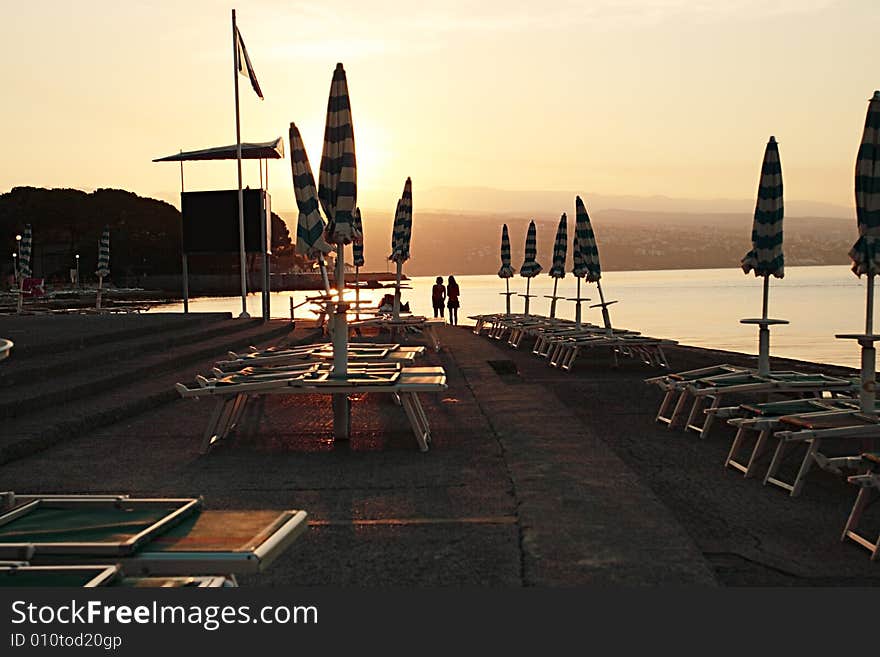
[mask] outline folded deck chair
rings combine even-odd
[[[874,452],[861,454],[860,460],[864,466],[865,473],[848,477],[848,482],[859,487],[859,491],[841,536],[841,541],[851,540],[871,552],[871,560],[880,560],[880,537],[873,540],[868,539],[858,528],[859,523],[865,510],[880,489],[880,453]]]
[[[445,372],[442,367],[402,367],[397,363],[349,363],[346,379],[332,378],[330,366],[311,364],[306,368],[289,372],[279,369],[271,372],[243,371],[212,379],[197,377],[198,387],[190,388],[178,382],[175,387],[183,398],[213,397],[216,403],[202,439],[202,454],[207,452],[236,428],[250,398],[256,394],[347,394],[369,392],[390,393],[399,401],[405,412],[421,451],[427,451],[431,439],[430,428],[417,393],[440,392],[447,389]]]
[[[747,394],[753,397],[757,395],[781,395],[820,396],[824,393],[835,394],[841,393],[846,394],[853,391],[855,384],[853,380],[819,374],[811,374],[788,371],[771,372],[766,377],[747,371],[690,381],[687,385],[687,393],[694,400],[684,425],[686,430],[696,431],[702,439],[708,436],[715,419],[715,410],[720,407],[722,401],[732,395]],[[684,407],[684,398],[681,397],[670,419],[670,426],[676,425]],[[706,401],[710,403],[706,409]]]
[[[749,371],[748,368],[725,364],[707,367],[675,373],[670,373],[646,379],[646,383],[658,385],[664,392],[664,396],[654,421],[665,423],[671,428],[675,420],[682,411],[688,396],[688,384],[695,380],[741,372]],[[671,407],[673,408],[673,412],[666,415]]]
[[[835,458],[829,457],[820,450],[824,442],[830,440],[850,442],[859,441],[858,448],[862,447],[862,441],[880,439],[880,419],[863,414],[857,410],[851,411],[831,411],[801,415],[785,416],[779,419],[780,425],[784,430],[775,432],[779,442],[764,480],[764,485],[774,485],[788,491],[792,497],[799,496],[805,484],[805,479],[814,463],[825,469],[840,474],[841,466],[846,467],[859,463],[849,457]],[[794,480],[790,482],[781,479],[779,471],[789,448],[802,443],[807,447]]]
[[[587,342],[600,338],[612,339],[618,337],[627,337],[640,336],[640,332],[623,329],[614,329],[610,332],[604,327],[591,324],[582,324],[582,327],[567,327],[558,330],[542,331],[536,333],[536,341],[533,353],[542,357],[546,357],[553,366],[557,366],[564,358],[570,355],[568,349],[580,340]]]
[[[511,327],[508,343],[512,348],[519,348],[524,337],[529,336],[534,336],[544,331],[553,330],[563,330],[576,328],[575,323],[570,320],[551,318],[541,318],[537,322],[521,322]]]
[[[618,366],[618,354],[640,360],[650,366],[668,368],[668,362],[662,347],[676,345],[676,341],[665,339],[652,338],[647,336],[625,334],[608,336],[600,333],[593,336],[559,341],[551,353],[549,360],[549,365],[568,371],[572,370],[580,352],[585,349],[610,349],[614,360],[614,366]]]
[[[726,409],[719,408],[715,418],[727,418],[727,423],[736,428],[737,432],[724,463],[725,467],[732,467],[742,472],[746,478],[755,476],[760,458],[766,453],[766,445],[772,434],[780,425],[780,418],[790,415],[798,415],[835,410],[851,411],[858,408],[858,400],[841,398],[839,399],[800,399],[761,403],[749,403]],[[753,433],[758,434],[750,450],[743,450],[747,437]]]

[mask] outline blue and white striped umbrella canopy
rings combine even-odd
[[[552,278],[561,279],[565,277],[565,265],[567,254],[567,215],[563,213],[560,219],[557,230],[554,244],[552,265],[548,273]]]
[[[741,261],[743,272],[754,271],[755,276],[773,276],[777,278],[784,278],[783,231],[783,217],[784,213],[782,172],[777,143],[775,137],[771,136],[765,150],[751,237],[752,248]]]
[[[409,259],[412,230],[412,194],[411,179],[408,177],[405,183],[402,196],[398,202],[392,232],[392,252],[388,259],[393,262],[402,263]]]
[[[357,173],[353,125],[346,77],[343,65],[338,63],[334,72],[328,104],[322,156],[320,167],[318,197],[328,223],[326,234],[329,242],[348,244],[359,239],[352,221],[352,214],[357,205]]]
[[[20,278],[28,278],[32,277],[32,228],[31,224],[26,224],[19,247],[20,251],[19,264],[19,274]]]
[[[290,123],[289,134],[289,141],[291,153],[291,165],[295,197],[299,213],[296,234],[296,252],[311,258],[316,258],[323,254],[329,253],[333,248],[324,238],[325,225],[320,213],[318,195],[312,171],[300,132],[294,123]]]
[[[865,274],[872,276],[880,273],[880,91],[875,91],[869,105],[855,169],[855,195],[859,237],[849,253],[853,263],[852,270],[859,276]]]
[[[364,252],[363,233],[361,215],[359,208],[355,208],[352,214],[352,220],[355,232],[361,235],[362,238],[353,243],[352,247],[353,253],[353,265],[356,267],[363,267],[365,263],[364,256]]]
[[[110,231],[109,226],[105,226],[99,243],[98,264],[96,274],[101,277],[106,277],[110,275],[109,263],[110,261]]]
[[[529,225],[525,245],[525,254],[524,261],[519,273],[523,277],[529,278],[537,276],[542,270],[542,266],[536,261],[537,253],[536,227],[533,219]]]
[[[573,267],[572,272],[577,278],[585,277],[588,282],[598,282],[601,277],[601,269],[598,250],[589,216],[581,198],[576,196],[576,221],[575,234],[573,242]]]
[[[500,251],[501,267],[499,270],[498,275],[500,278],[505,279],[513,277],[515,273],[511,265],[511,249],[507,225],[504,223],[502,230]]]

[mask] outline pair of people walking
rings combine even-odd
[[[435,284],[432,289],[432,302],[434,310],[434,317],[444,317],[444,301],[449,310],[449,320],[452,325],[457,325],[458,321],[458,310],[460,306],[460,292],[459,287],[453,275],[448,277],[448,283],[445,287],[443,283],[443,278],[438,276]]]

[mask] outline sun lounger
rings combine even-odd
[[[880,490],[880,453],[874,452],[861,454],[860,460],[864,466],[866,472],[848,477],[848,482],[859,487],[859,491],[841,536],[841,541],[851,540],[871,552],[871,560],[880,560],[880,537],[873,540],[867,538],[858,528],[864,511]]]
[[[854,463],[846,457],[839,459],[830,458],[820,451],[823,442],[830,440],[860,441],[880,439],[880,419],[863,414],[857,410],[851,411],[832,411],[802,415],[794,415],[781,417],[779,423],[786,430],[775,432],[779,442],[764,480],[765,485],[772,485],[788,490],[792,497],[799,496],[805,484],[805,478],[815,463],[826,469],[830,468],[839,473],[841,464]],[[780,477],[779,471],[789,448],[798,444],[805,444],[807,448],[793,482],[787,482]]]
[[[600,333],[593,336],[559,341],[549,357],[549,365],[568,371],[572,370],[580,352],[585,349],[610,349],[614,359],[614,367],[618,365],[618,354],[637,359],[651,366],[668,368],[668,362],[662,347],[676,345],[676,341],[637,335],[614,335],[610,336]]]
[[[721,406],[722,401],[732,395],[801,395],[820,396],[824,393],[845,394],[852,392],[855,384],[852,380],[818,374],[811,374],[787,371],[772,372],[766,376],[760,376],[750,371],[746,371],[689,381],[687,385],[688,396],[693,397],[693,403],[685,423],[685,430],[691,430],[699,433],[701,438],[705,438],[713,425],[715,417],[714,411]],[[670,427],[676,425],[683,409],[683,399],[680,399],[670,419]],[[708,400],[709,406],[704,408]]]
[[[83,496],[67,498],[60,497],[41,497],[13,507],[0,514],[0,558],[26,560],[45,557],[68,556],[88,556],[114,560],[132,552],[157,535],[171,528],[199,510],[202,500],[194,498],[168,499],[142,498],[129,498],[115,499]]]
[[[441,318],[428,318],[421,316],[402,317],[397,319],[387,316],[351,321],[348,326],[352,328],[373,327],[388,330],[392,337],[399,334],[404,334],[408,331],[413,330],[420,331],[428,340],[430,346],[436,351],[440,351],[441,345],[436,329],[440,326],[445,325],[445,320]]]
[[[799,415],[836,410],[850,411],[858,408],[858,400],[842,398],[838,399],[800,399],[763,403],[749,403],[728,409],[720,409],[715,418],[727,417],[727,423],[738,429],[725,461],[725,466],[734,468],[742,472],[746,478],[755,476],[759,460],[766,452],[766,445],[772,434],[780,425],[780,418],[790,415]],[[756,432],[757,436],[745,459],[740,456],[747,436],[752,433]]]
[[[675,373],[670,373],[646,379],[646,383],[658,385],[664,392],[664,396],[655,419],[659,422],[665,423],[671,427],[684,408],[684,404],[688,397],[688,384],[699,379],[708,378],[740,372],[750,371],[747,368],[725,364],[702,368]],[[674,412],[667,414],[671,406]]]
[[[398,363],[369,363],[349,364],[347,377],[340,379],[332,377],[330,366],[316,366],[288,373],[281,371],[269,373],[255,372],[238,372],[214,379],[197,376],[198,387],[190,388],[180,383],[176,384],[177,393],[186,398],[214,397],[216,404],[202,439],[202,453],[207,452],[236,428],[248,401],[253,394],[350,394],[368,392],[379,392],[393,394],[404,409],[421,452],[427,451],[431,438],[429,425],[417,393],[442,391],[447,388],[445,372],[442,367],[401,367]]]
[[[93,588],[111,585],[113,581],[119,577],[120,571],[119,566],[112,564],[99,565],[33,566],[26,562],[0,563],[0,587],[68,587]]]

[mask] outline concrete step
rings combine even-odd
[[[232,319],[231,312],[216,313],[167,313],[87,315],[75,314],[48,314],[40,316],[0,316],[0,335],[15,342],[14,353],[17,360],[26,356],[65,353],[113,341],[132,338],[175,328],[202,326],[209,323]]]
[[[57,378],[73,372],[83,372],[93,368],[126,367],[123,361],[140,358],[147,354],[167,351],[187,345],[205,341],[224,334],[232,333],[247,326],[252,326],[260,320],[248,320],[247,325],[243,320],[223,319],[218,321],[213,320],[175,323],[166,329],[155,329],[146,335],[108,335],[106,342],[61,353],[31,353],[23,357],[19,354],[5,364],[0,379],[0,391],[4,386],[34,384],[50,378]]]
[[[288,334],[290,325],[284,321],[275,321],[251,329],[210,341],[210,346],[200,350],[186,349],[172,352],[172,366],[150,376],[136,378],[101,390],[83,398],[49,406],[38,414],[30,414],[4,421],[0,433],[0,464],[22,458],[43,450],[61,441],[70,439],[152,409],[180,398],[174,387],[174,383],[192,381],[196,373],[208,371],[216,360],[228,349],[241,349],[253,344],[264,346],[277,343],[281,336]],[[182,354],[183,350],[189,354],[184,362]]]
[[[226,332],[216,337],[163,352],[145,355],[122,362],[118,365],[112,364],[101,369],[91,368],[84,371],[73,370],[66,374],[46,381],[0,389],[0,418],[7,419],[33,413],[41,415],[52,407],[108,391],[208,358],[221,359],[229,349],[245,347],[257,341],[263,341],[283,335],[290,331],[290,324],[285,321],[274,321],[264,325],[258,320],[239,320],[233,332]]]

